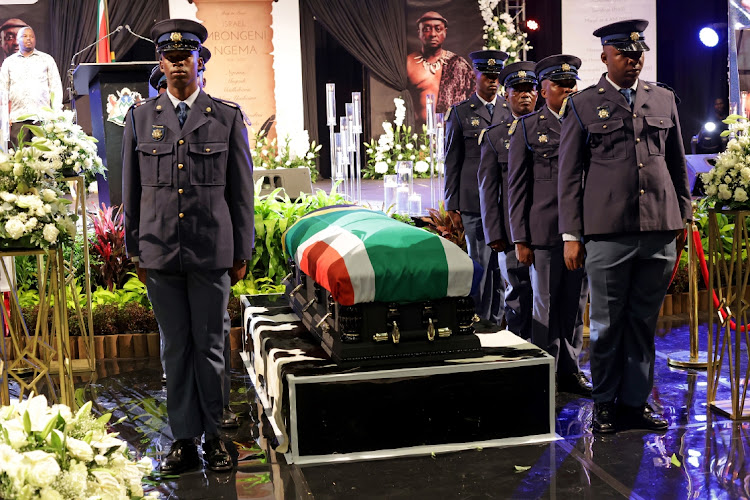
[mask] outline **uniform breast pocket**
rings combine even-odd
[[[648,116],[644,118],[646,122],[647,142],[650,155],[656,155],[663,156],[665,153],[665,141],[670,128],[671,128],[675,125],[670,117],[656,117]]]
[[[205,142],[205,143],[190,143],[188,150],[190,174],[190,181],[192,185],[213,185],[218,186],[226,184],[226,172],[227,154],[228,148],[226,143]]]
[[[556,161],[558,155],[558,151],[556,147],[551,148],[537,149],[534,150],[534,160],[533,171],[535,180],[551,180],[553,177],[553,161]]]
[[[613,119],[603,122],[598,122],[588,126],[588,131],[590,135],[590,145],[592,156],[607,159],[624,159],[628,157],[628,147],[632,141],[628,141],[626,137],[626,130],[622,119]]]
[[[140,143],[137,148],[139,155],[139,168],[141,181],[141,185],[146,186],[168,186],[172,184],[172,168],[174,159],[173,148],[173,144],[161,143]]]
[[[479,131],[470,130],[464,132],[463,137],[464,137],[465,153],[465,158],[479,158],[481,154],[481,150],[478,141]]]

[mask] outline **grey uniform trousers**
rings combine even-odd
[[[499,325],[502,321],[504,310],[505,282],[500,272],[497,258],[495,258],[496,253],[486,244],[480,214],[461,212],[461,218],[464,228],[467,251],[470,257],[481,265],[484,271],[476,294],[471,297],[475,300],[476,312],[479,317]]]
[[[505,316],[507,324],[507,329],[524,339],[531,340],[532,297],[532,291],[529,268],[517,260],[514,248],[510,245],[508,250],[498,253],[498,259],[501,273],[506,282],[505,297]]]

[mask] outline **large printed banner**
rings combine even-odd
[[[650,22],[644,34],[645,40],[650,49],[645,56],[645,65],[641,73],[641,78],[648,81],[656,81],[656,0],[630,0],[626,2],[619,0],[562,0],[562,52],[579,57],[583,61],[579,74],[580,78],[579,89],[595,84],[606,70],[600,58],[602,50],[600,40],[591,34],[598,28],[617,21],[629,19],[645,19]]]
[[[196,17],[207,27],[208,35],[205,45],[213,54],[206,68],[206,90],[209,94],[239,103],[257,130],[265,120],[276,113],[274,94],[275,86],[273,65],[272,0],[193,0],[197,8]]]

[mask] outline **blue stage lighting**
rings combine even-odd
[[[718,44],[719,40],[719,36],[717,32],[712,28],[708,27],[703,27],[699,33],[699,37],[701,41],[705,46],[710,47],[714,47]]]

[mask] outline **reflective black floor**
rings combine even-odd
[[[287,465],[282,457],[269,450],[263,434],[269,425],[258,419],[258,409],[252,389],[237,352],[233,353],[232,407],[241,414],[242,427],[225,435],[237,460],[237,472],[222,474],[198,471],[175,477],[151,476],[149,489],[158,491],[166,498],[194,499],[373,498],[405,499],[424,498],[548,498],[571,499],[641,498],[698,499],[750,498],[750,463],[744,459],[750,452],[750,423],[736,423],[706,411],[706,372],[670,369],[665,358],[672,352],[688,349],[688,328],[684,317],[661,320],[656,344],[657,360],[652,404],[663,410],[671,425],[666,433],[630,431],[608,436],[594,436],[590,430],[592,401],[562,394],[557,397],[557,432],[563,439],[547,444],[481,449],[429,456],[329,465],[303,466]],[[101,410],[114,411],[114,421],[125,415],[129,417],[116,428],[138,454],[151,457],[155,464],[168,449],[172,440],[166,417],[165,395],[160,382],[159,359],[100,362],[96,378],[78,381],[82,397],[94,400]],[[720,382],[719,397],[729,397],[729,386],[726,379]],[[582,367],[588,371],[588,351],[583,352]],[[509,411],[525,411],[508,402]],[[700,335],[704,344],[706,334],[704,322]]]

